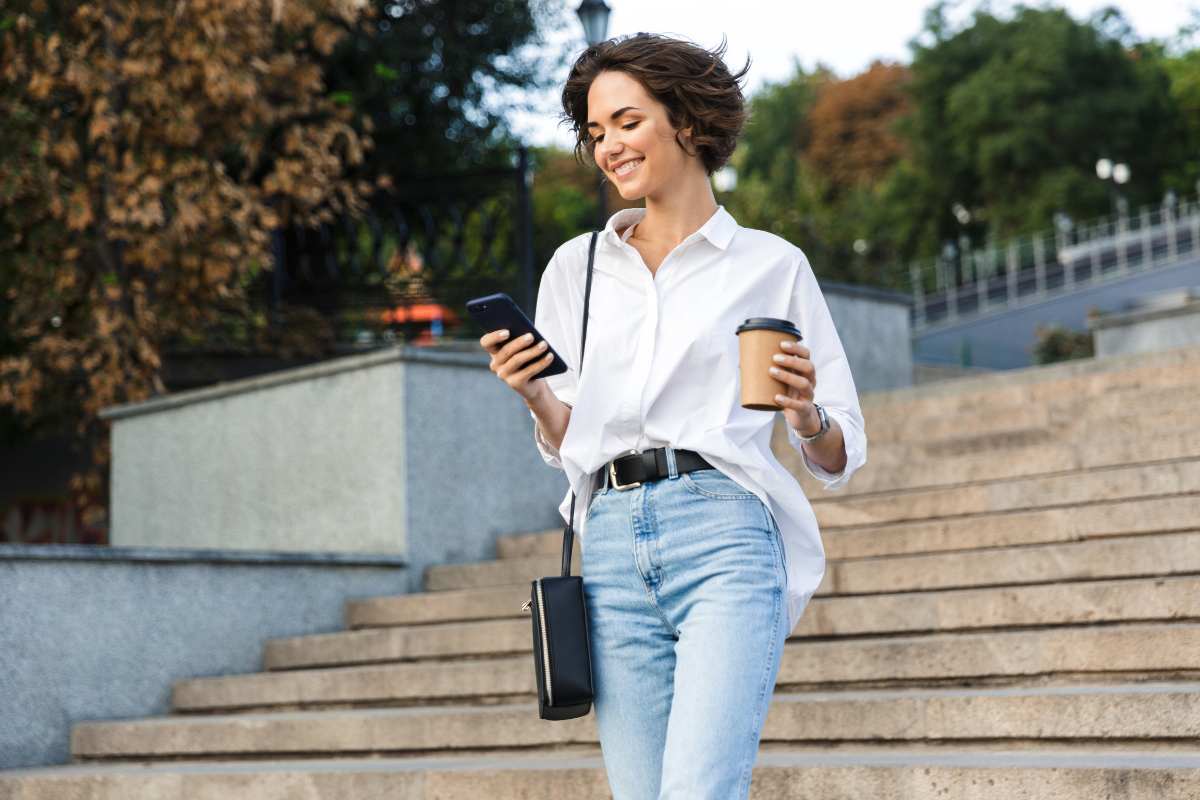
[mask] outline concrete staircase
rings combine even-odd
[[[975,798],[1196,800],[1200,793],[1200,347],[992,374],[864,396],[870,460],[842,492],[824,492],[804,471],[779,426],[774,448],[812,497],[829,557],[827,576],[787,644],[754,775],[751,797],[807,800]],[[495,561],[430,567],[424,593],[350,602],[344,632],[267,641],[262,673],[181,680],[174,685],[172,714],[151,719],[85,722],[72,729],[72,765],[0,773],[0,800],[183,798],[310,799],[609,798],[592,715],[563,723],[538,720],[526,600],[530,578],[557,573],[562,529],[502,537]]]

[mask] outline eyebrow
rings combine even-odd
[[[619,109],[611,114],[610,119],[616,119],[629,110],[642,110],[638,107],[626,106]],[[592,121],[588,121],[587,127],[599,126],[599,123]]]

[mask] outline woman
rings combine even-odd
[[[559,510],[567,520],[572,491],[588,502],[577,529],[591,642],[596,719],[606,771],[615,800],[745,798],[785,644],[824,571],[824,553],[812,508],[795,479],[775,458],[769,446],[775,413],[741,408],[737,324],[754,315],[789,319],[800,328],[804,341],[775,355],[786,394],[778,396],[792,446],[800,450],[805,469],[835,490],[866,461],[866,440],[858,398],[843,349],[807,259],[799,248],[768,232],[741,227],[714,198],[710,176],[729,159],[746,117],[737,76],[731,75],[716,52],[662,36],[642,34],[589,47],[575,62],[562,95],[565,118],[575,126],[577,154],[584,149],[627,201],[645,198],[645,206],[612,214],[596,244],[584,366],[580,371],[580,340],[590,232],[559,246],[541,279],[534,324],[572,369],[544,379],[531,379],[551,361],[546,348],[495,331],[481,338],[494,372],[524,398],[535,421],[534,440],[547,463],[565,470],[571,485]]]

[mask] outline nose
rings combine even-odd
[[[616,158],[615,151],[606,147],[604,142],[597,144],[596,154],[598,163],[605,169],[609,168],[611,163],[618,159]]]
[[[609,141],[613,134],[610,133],[605,135],[604,140],[596,144],[595,151],[595,155],[597,162],[605,169],[610,169],[610,164],[619,160],[622,156],[624,150],[623,146],[618,142],[611,142]]]

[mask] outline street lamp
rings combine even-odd
[[[589,46],[597,44],[607,38],[608,25],[611,8],[602,0],[583,0],[576,10],[578,16],[584,28],[585,38]]]
[[[607,39],[610,13],[612,9],[602,0],[582,0],[576,11],[584,30],[585,38],[589,47],[597,44]],[[599,225],[602,229],[607,222],[607,214],[606,179],[602,176],[598,189]]]
[[[1111,178],[1118,186],[1127,183],[1131,175],[1130,167],[1124,163],[1115,163],[1107,158],[1101,158],[1097,161],[1095,169],[1097,176],[1102,180],[1106,181]],[[1118,217],[1123,217],[1127,215],[1127,202],[1119,190],[1114,190]]]

